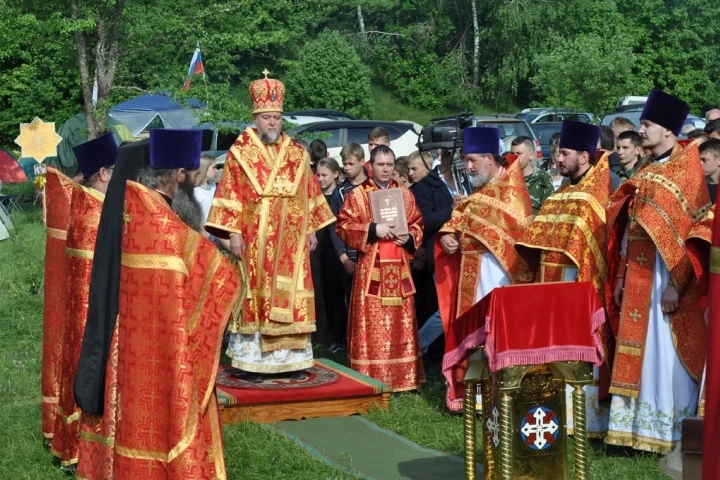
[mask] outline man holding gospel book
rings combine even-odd
[[[395,156],[389,147],[381,145],[372,150],[370,161],[373,177],[367,179],[348,195],[339,214],[336,234],[350,247],[357,250],[358,258],[353,284],[350,310],[348,350],[351,368],[388,384],[397,392],[416,389],[425,379],[420,351],[414,304],[415,288],[411,277],[410,262],[422,239],[422,217],[411,192],[392,180]]]

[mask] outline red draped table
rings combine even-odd
[[[443,372],[449,384],[448,395],[457,397],[462,390],[465,431],[465,462],[467,479],[475,479],[475,411],[477,383],[481,384],[483,419],[482,423],[486,478],[508,479],[523,475],[527,478],[567,478],[567,451],[565,407],[565,384],[573,385],[573,412],[575,428],[575,478],[587,479],[587,446],[584,386],[593,382],[592,367],[601,365],[604,359],[600,330],[606,320],[604,310],[592,284],[584,282],[563,282],[502,287],[497,288],[448,326],[446,333],[446,350],[443,362]]]

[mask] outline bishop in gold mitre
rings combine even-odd
[[[249,88],[252,101],[254,126],[246,127],[230,149],[205,228],[211,234],[229,241],[235,264],[240,272],[248,276],[248,293],[234,309],[228,353],[234,367],[244,371],[249,380],[260,381],[260,374],[295,372],[311,367],[314,363],[310,336],[315,330],[314,292],[309,264],[309,252],[317,246],[315,232],[336,221],[310,168],[310,157],[301,144],[281,131],[285,87],[279,80],[268,78],[266,69],[264,78],[254,81]]]

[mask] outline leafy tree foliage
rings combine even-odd
[[[325,31],[315,39],[308,42],[299,53],[299,58],[291,63],[284,78],[286,84],[288,109],[323,108],[342,110],[359,117],[370,118],[374,109],[370,93],[370,70],[362,61],[357,53],[337,31]]]

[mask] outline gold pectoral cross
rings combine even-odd
[[[286,175],[282,175],[275,179],[274,186],[276,190],[280,193],[290,192],[292,188],[293,184],[289,180]]]

